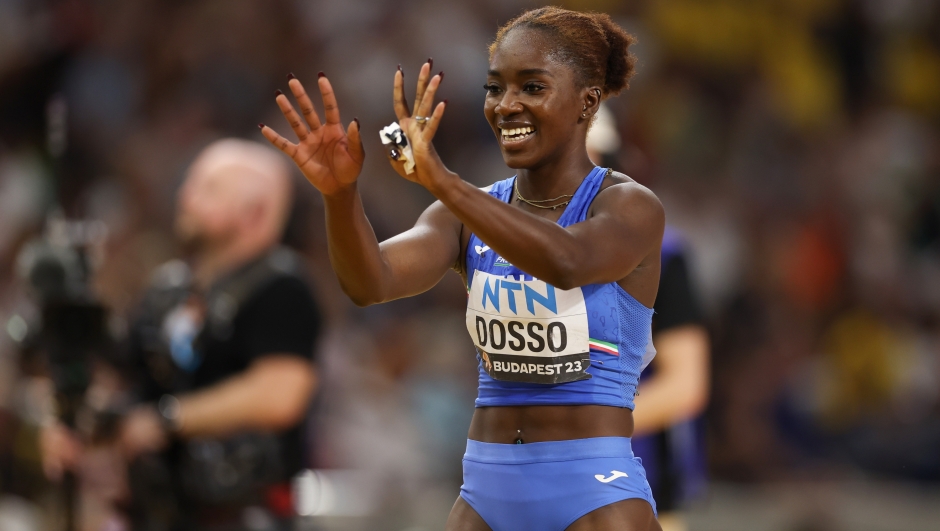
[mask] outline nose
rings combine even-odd
[[[522,106],[518,99],[518,94],[514,91],[509,91],[507,90],[494,110],[499,116],[510,116],[522,112]]]

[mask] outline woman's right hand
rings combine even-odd
[[[318,83],[323,102],[326,122],[322,125],[311,101],[299,80],[291,76],[289,86],[299,105],[303,116],[302,120],[286,96],[280,93],[276,97],[276,102],[298,138],[296,145],[290,142],[268,126],[260,125],[262,133],[272,144],[291,158],[302,172],[308,181],[324,195],[331,195],[344,189],[355,183],[361,171],[364,158],[358,119],[354,119],[345,130],[341,124],[339,111],[334,92],[328,79],[320,72]]]

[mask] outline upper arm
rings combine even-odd
[[[650,190],[634,182],[627,182],[610,186],[598,193],[591,208],[592,214],[586,221],[568,227],[576,243],[569,261],[572,269],[576,271],[579,277],[573,281],[578,285],[619,281],[631,273],[649,256],[658,256],[665,227],[665,214],[661,203]]]
[[[438,283],[448,270],[457,263],[460,252],[460,242],[461,222],[440,201],[436,201],[424,211],[412,229],[386,240],[380,244],[380,251],[387,270],[389,290],[385,295],[382,302],[415,295],[426,291]]]

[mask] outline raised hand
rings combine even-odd
[[[303,113],[303,121],[286,96],[280,93],[276,96],[276,102],[299,140],[295,145],[266,125],[260,125],[262,133],[273,145],[290,157],[300,169],[308,181],[324,195],[331,195],[353,184],[361,173],[364,157],[358,119],[354,119],[345,130],[341,124],[339,108],[330,82],[321,72],[318,79],[318,84],[324,105],[325,123],[321,123],[317,113],[301,82],[290,74],[288,84]]]
[[[404,77],[400,68],[395,74],[393,88],[393,99],[394,109],[400,126],[405,133],[411,145],[416,165],[414,174],[406,174],[403,161],[389,157],[393,167],[403,177],[431,189],[443,172],[447,171],[433,147],[433,139],[445,110],[446,102],[441,102],[432,108],[437,90],[443,78],[443,72],[430,77],[431,59],[421,67],[419,72],[414,113],[410,111],[403,91]]]

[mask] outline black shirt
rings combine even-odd
[[[269,355],[290,355],[313,361],[315,343],[321,327],[321,318],[309,287],[305,281],[288,267],[277,268],[277,254],[269,254],[247,265],[220,281],[208,293],[206,322],[195,345],[202,362],[193,374],[190,391],[205,388],[246,371],[254,361]],[[282,480],[287,481],[304,467],[305,447],[301,422],[278,435],[283,467]],[[218,308],[220,301],[225,302],[218,293],[220,288],[237,295],[228,297],[229,312],[235,311],[233,315],[219,323],[218,314],[227,310]],[[264,259],[275,263],[275,267],[258,267]],[[296,258],[288,253],[287,257],[296,262]],[[286,253],[283,249],[273,253]]]
[[[664,252],[662,256],[661,275],[657,297],[653,307],[655,311],[652,324],[653,334],[672,328],[689,324],[702,324],[703,320],[702,313],[691,284],[686,257],[682,250],[676,250],[671,252]]]
[[[187,267],[180,262],[171,262],[158,270],[151,288],[144,299],[129,338],[127,368],[141,401],[155,401],[165,394],[183,394],[207,388],[246,371],[254,361],[269,355],[289,355],[313,361],[315,343],[321,328],[321,317],[309,286],[302,277],[299,259],[288,250],[279,248],[268,252],[216,282],[205,297],[200,297],[207,308],[204,322],[194,341],[191,335],[175,342],[167,331],[173,315],[191,296]],[[282,479],[286,480],[302,468],[304,454],[301,422],[277,436],[284,460]],[[181,365],[173,350],[180,344],[187,345],[194,363]]]
[[[319,314],[309,288],[305,282],[296,276],[282,273],[263,282],[261,286],[241,304],[231,322],[230,330],[223,330],[218,333],[206,332],[200,345],[201,363],[194,374],[192,385],[194,389],[206,387],[246,370],[256,360],[270,354],[289,354],[312,360],[314,345],[321,326]]]

